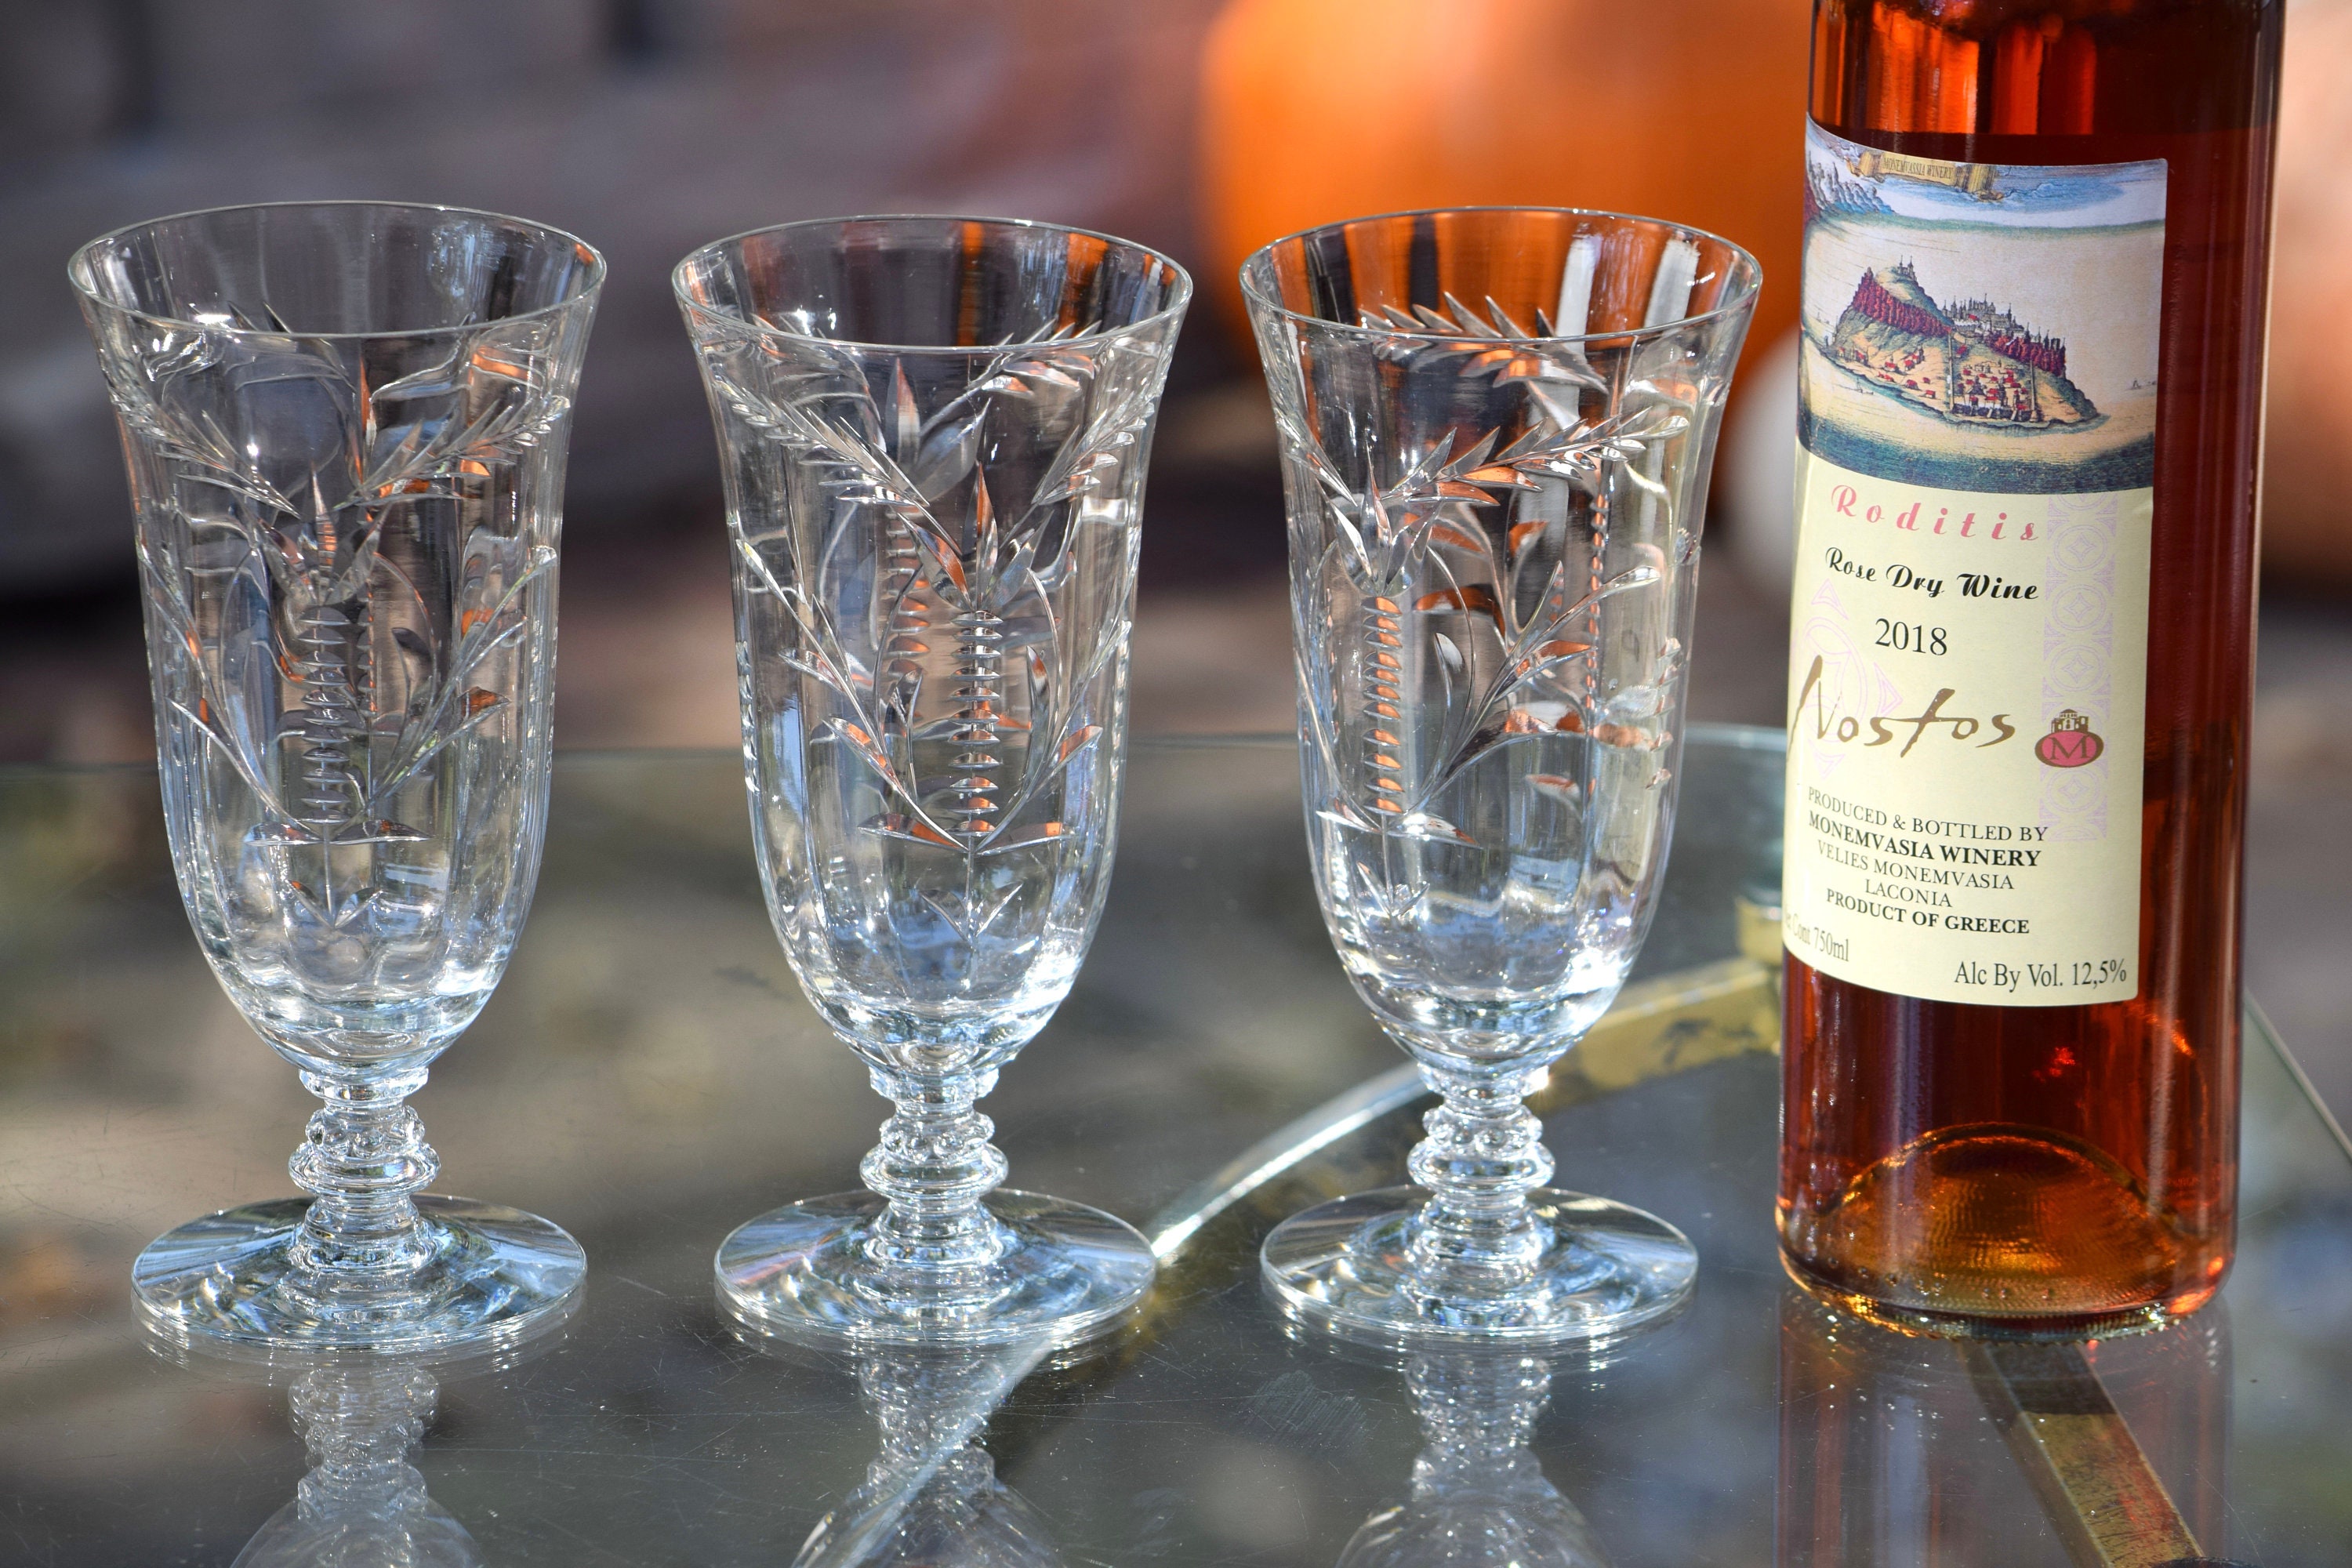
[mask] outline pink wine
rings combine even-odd
[[[2242,845],[2273,152],[2283,0],[1816,0],[1810,108],[1798,579],[1793,632],[1785,920],[1784,1132],[1777,1215],[1787,1264],[1801,1284],[1864,1317],[1915,1331],[2063,1337],[2154,1323],[2197,1310],[2218,1289],[2232,1257],[2238,1110]]]

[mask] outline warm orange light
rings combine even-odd
[[[1251,250],[1279,237],[1329,221],[1407,208],[1501,204],[1567,205],[1640,213],[1719,232],[1757,254],[1766,276],[1751,342],[1767,344],[1795,321],[1810,0],[1233,0],[1212,30],[1202,69],[1202,210],[1211,271],[1203,285],[1242,331],[1234,270]],[[1349,255],[1360,277],[1402,269],[1405,255]],[[1597,325],[1611,303],[1595,300]]]

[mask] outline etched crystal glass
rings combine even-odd
[[[432,207],[334,202],[223,209],[148,222],[92,241],[70,263],[124,437],[144,598],[165,815],[177,879],[202,949],[234,1003],[323,1101],[290,1168],[309,1197],[246,1205],[183,1226],[148,1247],[133,1268],[139,1308],[163,1333],[274,1346],[397,1351],[510,1339],[576,1289],[584,1266],[578,1245],[554,1226],[504,1206],[419,1194],[438,1168],[406,1099],[486,1003],[508,960],[536,879],[547,798],[560,504],[570,403],[604,267],[572,237],[502,216]]]
[[[1553,1164],[1522,1099],[1609,1005],[1641,947],[1668,848],[1701,521],[1719,415],[1759,283],[1753,258],[1715,237],[1643,219],[1550,209],[1475,209],[1378,217],[1314,230],[1257,252],[1242,273],[1280,430],[1287,497],[1307,822],[1321,909],[1358,994],[1443,1098],[1408,1165],[1416,1185],[1345,1198],[1293,1217],[1266,1240],[1263,1270],[1278,1300],[1302,1319],[1363,1338],[1602,1339],[1673,1309],[1689,1291],[1696,1260],[1678,1231],[1638,1209],[1543,1188]]]
[[[740,1315],[782,1331],[981,1342],[1081,1332],[1137,1301],[1153,1273],[1146,1244],[1123,1223],[1083,1206],[998,1188],[1006,1166],[974,1104],[1068,992],[1099,916],[1110,870],[1124,735],[1127,653],[1145,468],[1157,404],[1191,283],[1166,258],[1120,240],[1034,224],[910,216],[796,224],[713,244],[681,262],[675,281],[717,421],[728,494],[748,787],[761,872],[775,929],[806,994],[897,1109],[859,1170],[869,1190],[797,1204],[745,1225],[719,1252],[719,1288]]]

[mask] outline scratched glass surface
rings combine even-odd
[[[1042,1185],[1129,1218],[1164,1250],[1141,1331],[1075,1364],[947,1362],[943,1381],[877,1354],[787,1358],[729,1336],[710,1300],[714,1238],[778,1193],[824,1191],[868,1145],[879,1111],[856,1060],[796,990],[752,875],[740,755],[559,755],[533,921],[496,996],[425,1094],[451,1167],[575,1232],[595,1260],[579,1313],[511,1365],[423,1368],[430,1405],[402,1415],[412,1384],[337,1394],[256,1369],[168,1363],[146,1351],[121,1298],[129,1261],[164,1224],[254,1194],[303,1100],[212,982],[180,910],[152,770],[0,770],[0,1493],[8,1502],[0,1561],[51,1568],[226,1568],[265,1530],[425,1530],[436,1509],[493,1564],[789,1563],[814,1536],[956,1551],[1037,1550],[1073,1564],[1334,1568],[1345,1553],[1482,1539],[1596,1544],[1614,1568],[1868,1568],[1929,1558],[1955,1568],[2074,1568],[2045,1471],[2025,1469],[1962,1358],[1945,1345],[1824,1327],[1785,1297],[1769,1215],[1779,1073],[1769,1035],[1737,1039],[1703,1008],[1659,1022],[1654,1076],[1572,1052],[1535,1102],[1562,1182],[1680,1218],[1703,1258],[1689,1310],[1603,1365],[1536,1356],[1548,1377],[1445,1380],[1286,1335],[1259,1291],[1257,1246],[1303,1202],[1399,1179],[1429,1099],[1411,1094],[1318,1143],[1360,1088],[1403,1065],[1351,991],[1312,897],[1294,737],[1218,744],[1136,737],[1124,784],[1118,870],[1087,966],[992,1102],[1006,1149]],[[2236,1271],[2192,1337],[2104,1341],[2093,1353],[2101,1384],[2203,1555],[2268,1568],[2339,1568],[2351,1559],[2352,1163],[2258,1025],[2248,1028],[2245,1227]],[[1769,968],[1738,969],[1740,893],[1775,890],[1780,757],[1769,731],[1687,733],[1678,841],[1631,990],[1737,973],[1774,1016]],[[294,1506],[343,1437],[383,1458],[405,1436],[368,1436],[371,1406],[417,1433],[376,1515]],[[1241,1163],[1271,1173],[1191,1232],[1200,1184]]]

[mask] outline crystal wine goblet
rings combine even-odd
[[[90,242],[69,266],[122,429],[136,521],[166,821],[176,875],[202,950],[236,1005],[322,1100],[290,1170],[310,1197],[245,1205],[181,1226],[150,1245],[133,1268],[140,1310],[163,1334],[284,1348],[406,1351],[510,1340],[576,1289],[585,1264],[573,1239],[548,1222],[499,1205],[418,1194],[439,1168],[405,1100],[486,1003],[505,967],[536,880],[547,796],[560,506],[570,405],[604,264],[572,236],[502,216],[430,206],[322,202],[219,209],[143,223]]]
[[[1644,219],[1562,210],[1499,208],[1398,215],[1339,224],[1276,242],[1246,262],[1242,281],[1273,397],[1285,465],[1307,824],[1323,915],[1358,994],[1442,1098],[1408,1163],[1416,1184],[1337,1200],[1290,1219],[1265,1243],[1262,1270],[1277,1300],[1299,1318],[1358,1338],[1546,1341],[1606,1338],[1673,1309],[1691,1289],[1696,1256],[1678,1231],[1638,1209],[1543,1188],[1553,1164],[1522,1099],[1611,1004],[1644,936],[1669,841],[1699,533],[1718,416],[1759,281],[1753,258],[1715,237]]]
[[[859,1170],[869,1191],[795,1203],[729,1237],[716,1260],[720,1291],[741,1318],[787,1332],[984,1343],[1083,1332],[1139,1300],[1153,1273],[1149,1247],[1129,1226],[1091,1208],[999,1188],[1006,1165],[974,1103],[1055,1010],[1076,976],[1108,890],[1124,740],[1127,651],[1145,468],[1157,404],[1191,283],[1164,256],[1118,239],[1037,224],[908,216],[798,223],[710,245],[682,261],[675,280],[717,423],[728,495],[747,776],[759,863],[774,927],[805,993],[896,1109]]]

